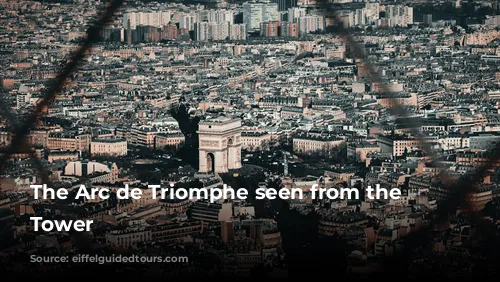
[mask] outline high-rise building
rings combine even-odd
[[[246,25],[244,24],[231,24],[229,27],[229,39],[232,40],[246,40]]]
[[[364,10],[365,10],[366,24],[372,24],[376,23],[379,18],[380,3],[366,3]]]
[[[276,3],[278,6],[278,11],[286,11],[291,8],[296,7],[297,7],[297,0],[271,0],[272,3]]]
[[[350,11],[340,11],[338,15],[339,22],[341,23],[343,28],[348,29],[353,27],[354,25],[355,27],[355,19],[354,12]]]
[[[288,11],[288,22],[292,23],[297,22],[297,19],[307,14],[307,12],[305,8],[289,8]]]
[[[127,24],[127,44],[130,45],[132,44],[132,36],[131,21],[132,20],[128,19]]]
[[[234,12],[230,10],[203,10],[201,11],[200,12],[200,21],[215,22],[228,22],[233,23],[234,21]]]
[[[194,25],[197,21],[197,19],[195,15],[191,14],[184,14],[180,16],[179,23],[179,27],[182,29],[190,30],[194,30]]]
[[[404,26],[412,25],[414,23],[413,18],[413,7],[407,6],[405,6],[403,10],[404,14]]]
[[[123,18],[123,26],[127,26],[127,25],[130,20],[130,25],[132,29],[135,29],[137,25],[151,26],[158,27],[162,27],[166,25],[170,22],[171,18],[171,13],[168,11],[160,11],[156,12],[130,12],[124,13]]]
[[[201,23],[196,23],[194,24],[195,36],[195,40],[198,41],[204,41],[209,40],[209,35],[210,23],[206,22],[199,22]]]
[[[366,21],[365,12],[367,10],[363,9],[357,9],[355,10],[354,19],[355,25],[359,25],[361,26],[365,25]]]
[[[315,15],[308,15],[310,16],[305,16],[298,18],[299,34],[301,35],[313,32],[317,32],[322,31],[325,29],[325,23],[324,18],[323,16]]]
[[[413,7],[398,5],[387,5],[389,6],[385,6],[385,12],[389,27],[393,27],[397,26],[406,27],[409,25],[413,24]]]
[[[210,39],[216,41],[227,40],[229,36],[229,29],[230,23],[228,22],[220,22],[216,23],[211,23],[210,35]]]
[[[429,25],[432,23],[432,14],[424,14],[423,17],[423,23]]]
[[[165,28],[165,38],[168,39],[172,40],[173,39],[177,39],[179,35],[178,34],[178,29],[176,25],[172,24],[171,24],[166,27]]]
[[[217,41],[226,40],[229,36],[230,26],[229,22],[200,22],[195,24],[195,41],[206,41],[210,40]]]
[[[248,32],[253,32],[260,29],[260,25],[264,22],[279,21],[278,5],[276,3],[272,3],[264,1],[254,1],[252,2],[245,2],[243,5],[243,21],[246,25]]]
[[[296,38],[299,37],[299,30],[298,23],[282,22],[280,28],[281,36],[286,37],[292,37]]]
[[[266,37],[275,37],[279,36],[279,31],[280,23],[276,21],[272,21],[274,22],[270,22],[262,23],[261,26],[260,31],[260,35]]]

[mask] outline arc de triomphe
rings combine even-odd
[[[227,173],[228,170],[241,168],[241,119],[233,119],[222,117],[220,117],[212,120],[202,121],[199,124],[198,132],[199,138],[199,173]]]

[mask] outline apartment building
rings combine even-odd
[[[117,247],[128,248],[137,244],[140,243],[151,241],[152,237],[152,232],[143,227],[134,227],[121,230],[114,230],[110,232],[105,235],[107,243],[112,246]]]
[[[168,132],[164,133],[158,133],[155,138],[155,148],[157,149],[161,149],[167,147],[172,147],[179,148],[185,141],[185,136],[180,132]]]
[[[331,136],[321,136],[304,135],[298,136],[293,138],[293,151],[297,153],[303,153],[308,154],[320,152],[336,147],[342,144],[346,140]]]
[[[158,225],[152,227],[151,232],[153,241],[169,243],[177,242],[182,239],[193,235],[201,233],[203,229],[203,224],[199,221],[184,221],[186,222],[173,223]]]
[[[221,203],[223,204],[215,203],[211,203],[204,201],[198,201],[192,206],[191,211],[192,219],[198,220],[203,222],[203,224],[210,224],[217,223],[221,221],[227,221],[231,218],[232,214],[232,203]]]
[[[420,140],[409,136],[403,135],[387,135],[383,136],[379,136],[377,141],[382,153],[391,153],[393,157],[398,157],[403,156],[405,152],[408,153],[422,148],[422,144]]]
[[[101,138],[91,140],[90,153],[94,156],[127,156],[127,142],[125,139],[115,138],[105,138],[107,139]]]
[[[268,145],[271,139],[271,135],[267,132],[242,132],[241,134],[241,138],[242,148],[251,151],[260,149]]]
[[[50,150],[58,150],[79,151],[90,151],[91,135],[87,133],[78,134],[68,133],[52,133],[48,135],[47,142],[47,148]]]

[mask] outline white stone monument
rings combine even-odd
[[[224,117],[220,117],[215,119],[203,121],[199,123],[198,133],[199,137],[199,173],[226,173],[232,169],[237,169],[241,168],[241,119],[232,119]]]

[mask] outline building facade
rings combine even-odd
[[[198,131],[199,137],[199,172],[204,173],[225,173],[232,169],[237,169],[241,168],[241,120],[223,118],[220,118],[209,121],[200,122]]]

